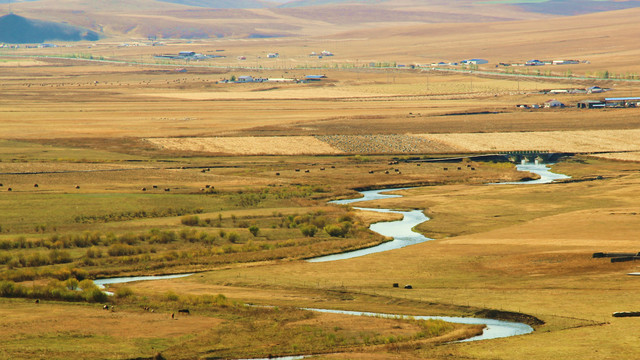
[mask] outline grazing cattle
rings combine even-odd
[[[473,171],[475,171],[475,168],[473,167],[470,169]]]
[[[280,173],[278,172],[274,175],[279,176],[280,176]]]
[[[105,304],[104,306],[103,304],[103,310],[109,310],[109,306]]]
[[[156,189],[159,187],[156,185],[151,186],[154,188],[152,189]]]
[[[389,173],[388,169],[386,172],[385,170],[385,174],[389,174]]]
[[[462,170],[462,168],[460,167],[458,167],[457,170]]]
[[[3,185],[4,184],[0,183],[0,187],[3,187]]]
[[[169,192],[170,190],[170,188],[165,188],[164,190],[165,192]]]
[[[397,283],[393,283],[393,287],[395,288],[399,288],[399,284]]]
[[[300,169],[295,169],[295,172],[300,172]]]
[[[207,171],[204,169],[202,169],[201,172],[204,173]]]
[[[323,171],[326,169],[323,167],[321,167],[320,170]]]
[[[369,174],[374,174],[374,172],[375,171],[371,170],[370,169]]]
[[[309,170],[305,170],[305,173],[309,173],[311,171]]]
[[[7,191],[11,192],[12,190],[12,189],[10,186],[7,190]]]
[[[35,301],[35,304],[39,304],[40,302],[39,298],[38,300],[37,298]]]
[[[179,308],[178,313],[183,313],[189,315],[190,313],[189,309],[180,309]]]
[[[336,167],[332,165],[331,167],[332,169]]]
[[[421,166],[422,165],[418,163],[417,166]]]
[[[37,188],[40,186],[38,184],[34,184],[34,187]]]
[[[211,185],[205,185],[206,190],[207,189],[211,188]]]
[[[80,189],[80,187],[81,186],[77,185],[76,184],[75,189]]]
[[[413,289],[412,285],[407,284],[407,285],[404,286],[404,289]]]
[[[443,168],[444,171],[448,171],[448,168]]]
[[[175,313],[172,313],[171,316],[172,319],[176,318],[175,317]]]

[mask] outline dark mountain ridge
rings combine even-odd
[[[13,14],[9,14],[4,16],[0,17],[0,42],[17,44],[34,43],[40,43],[52,40],[67,41],[79,41],[84,40],[95,41],[101,38],[96,32],[76,26],[62,23],[28,19],[24,17]]]

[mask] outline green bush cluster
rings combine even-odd
[[[103,215],[80,215],[75,217],[74,220],[77,223],[99,223],[104,222],[125,221],[143,218],[153,218],[177,216],[181,216],[189,214],[199,214],[205,211],[201,208],[169,208],[165,209],[161,209],[148,211],[143,210],[135,211],[128,211]]]
[[[62,267],[60,268],[44,268],[38,269],[30,268],[12,269],[3,272],[1,278],[5,280],[18,282],[27,281],[31,281],[40,278],[54,278],[63,281],[72,278],[80,280],[86,279],[88,275],[87,271],[77,268]]]
[[[6,264],[9,269],[27,267],[34,267],[68,263],[72,261],[71,255],[68,252],[56,249],[54,249],[45,254],[40,252],[36,252],[25,255],[26,254],[16,254],[18,255],[4,254],[0,255],[0,264]]]
[[[76,278],[65,281],[61,281],[51,280],[48,285],[41,286],[37,285],[30,287],[18,284],[12,281],[4,280],[0,281],[0,297],[23,298],[32,298],[50,300],[75,301],[100,302],[104,302],[108,300],[107,295],[103,292],[90,280],[78,281]]]

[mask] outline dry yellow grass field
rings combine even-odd
[[[211,222],[196,229],[215,239],[208,243],[143,244],[145,254],[91,258],[85,248],[2,249],[0,255],[28,259],[34,252],[67,251],[77,265],[95,274],[152,273],[217,269],[183,279],[131,284],[134,295],[114,314],[93,305],[1,300],[0,332],[6,340],[0,358],[69,358],[81,353],[100,358],[148,357],[162,350],[170,358],[225,350],[221,358],[250,353],[252,335],[279,328],[282,343],[284,330],[316,328],[355,336],[376,331],[391,337],[416,332],[416,327],[384,319],[357,319],[329,314],[253,330],[254,323],[239,322],[233,307],[227,317],[199,315],[171,320],[167,300],[157,300],[163,307],[159,313],[142,312],[135,301],[163,298],[172,291],[181,296],[221,295],[258,305],[348,309],[400,314],[475,315],[488,308],[527,314],[545,321],[530,335],[473,343],[440,343],[469,333],[462,327],[435,341],[355,348],[318,357],[336,359],[637,359],[637,320],[611,317],[611,312],[637,310],[638,280],[625,274],[639,269],[635,262],[616,263],[590,258],[593,251],[637,252],[640,122],[637,108],[595,110],[561,109],[521,110],[516,104],[539,104],[554,97],[571,105],[582,99],[638,94],[637,82],[497,76],[476,73],[357,68],[370,62],[426,63],[487,56],[492,62],[479,70],[493,70],[496,62],[532,59],[587,59],[591,63],[550,69],[560,76],[569,70],[578,75],[606,71],[618,74],[639,72],[636,46],[638,9],[565,18],[483,24],[401,24],[392,22],[375,37],[346,22],[333,30],[349,32],[324,38],[222,39],[168,42],[166,47],[120,47],[117,41],[102,41],[88,49],[85,43],[52,49],[1,50],[0,57],[0,197],[0,240],[14,241],[22,235],[30,242],[90,232],[147,234],[150,230],[194,232],[177,216],[126,218],[131,214],[171,207],[202,208],[201,218]],[[292,224],[308,215],[351,218],[356,226],[398,217],[327,206],[326,199],[354,195],[354,188],[391,187],[421,185],[402,192],[403,197],[357,205],[422,210],[432,219],[415,229],[435,240],[395,251],[329,263],[309,263],[298,259],[325,250],[313,242],[320,238],[337,250],[346,243],[371,244],[382,239],[364,234],[359,238],[304,237]],[[393,158],[493,152],[535,149],[556,152],[603,152],[595,156],[564,159],[553,170],[573,177],[569,181],[537,186],[483,184],[523,177],[511,165],[466,161],[454,172],[455,164],[392,162]],[[309,74],[326,74],[328,78],[317,83],[217,84],[218,80],[242,75],[301,78]],[[152,55],[188,50],[211,54],[220,48],[227,57],[204,63],[155,64]],[[595,84],[612,90],[606,94],[545,94],[544,90],[570,88],[583,89]],[[65,55],[78,53],[130,62],[114,63],[23,56]],[[225,326],[241,328],[237,350],[221,349]],[[79,223],[74,217],[105,218],[123,213],[126,220]],[[308,52],[327,48],[337,55],[330,59],[309,59]],[[177,19],[150,13],[148,26]],[[327,24],[319,20],[303,26],[311,35]],[[255,340],[264,356],[276,340]],[[41,13],[36,2],[19,5],[33,14]],[[261,221],[259,236],[249,234],[248,225]],[[279,257],[251,257],[268,248]],[[280,59],[263,59],[272,50],[282,53]],[[17,263],[6,258],[4,277]],[[414,285],[412,290],[391,287],[393,283]],[[226,254],[230,262],[207,263]],[[231,231],[241,243],[227,242]],[[249,17],[270,12],[255,9]],[[214,185],[215,191],[207,192],[204,184]],[[120,18],[112,27],[124,27]]]
[[[186,151],[229,154],[236,155],[317,155],[337,154],[341,153],[327,144],[312,137],[293,136],[284,138],[264,137],[240,137],[213,138],[161,139],[155,138],[147,139],[147,141],[162,149]]]

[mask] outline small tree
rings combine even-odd
[[[231,82],[235,82],[237,79],[235,75],[232,75],[230,79]]]
[[[259,232],[259,228],[255,225],[253,225],[248,228],[248,229],[253,236],[255,237],[257,236]]]

